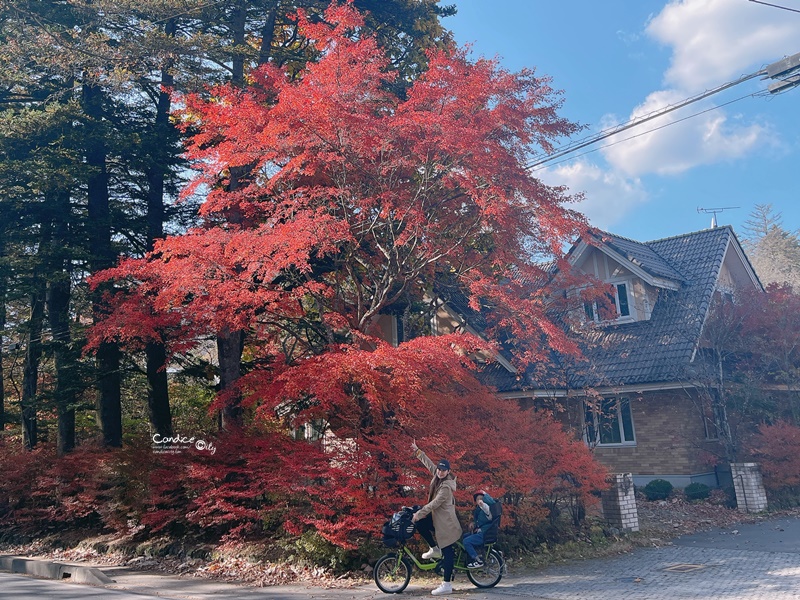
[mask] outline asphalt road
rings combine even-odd
[[[765,520],[756,524],[742,525],[679,538],[671,546],[639,549],[621,556],[567,563],[531,572],[512,572],[491,590],[478,590],[462,577],[456,580],[452,597],[473,600],[496,600],[506,597],[550,600],[800,600],[800,517]],[[105,588],[88,586],[0,573],[0,600],[145,600],[157,598],[164,600],[297,600],[310,598],[316,600],[388,600],[393,597],[379,592],[373,584],[347,589],[328,589],[288,586],[253,588],[203,580],[174,577],[151,573],[132,572],[120,567],[100,568],[117,582]],[[437,583],[416,576],[401,597],[430,597],[430,591]]]
[[[745,524],[727,529],[719,529],[704,533],[679,538],[674,542],[678,545],[700,548],[756,551],[763,552],[773,552],[800,553],[800,518],[781,518],[764,521],[754,524]]]
[[[37,579],[26,576],[6,573],[0,573],[0,597],[4,600],[75,600],[79,599],[94,600],[167,600],[167,596],[160,596],[144,595],[135,591],[120,591],[50,580]]]

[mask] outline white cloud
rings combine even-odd
[[[639,178],[627,178],[617,173],[603,170],[594,164],[583,161],[578,161],[544,170],[536,174],[546,183],[554,185],[566,185],[572,193],[585,192],[585,199],[575,207],[587,216],[591,224],[602,229],[609,229],[620,220],[634,207],[647,201],[647,195]]]
[[[768,139],[768,128],[760,124],[746,124],[735,122],[722,110],[717,109],[682,120],[688,116],[714,107],[707,102],[692,105],[626,131],[605,141],[608,146],[602,150],[605,159],[617,170],[631,177],[651,172],[663,175],[677,174],[697,166],[740,158]],[[682,100],[681,92],[673,90],[665,90],[652,93],[631,114],[631,120]]]
[[[720,96],[714,96],[600,142],[605,147],[601,153],[609,167],[578,161],[542,171],[542,180],[552,184],[565,184],[574,192],[585,192],[586,200],[577,206],[595,226],[608,230],[633,209],[649,200],[647,192],[640,178],[648,174],[667,176],[680,174],[698,166],[740,159],[765,146],[780,146],[780,136],[771,125],[730,113],[728,109],[713,105]],[[671,49],[671,60],[663,77],[664,89],[652,92],[631,112],[630,119],[641,117],[751,72],[786,55],[800,51],[800,16],[745,0],[671,0],[646,25],[645,34]],[[636,37],[621,31],[617,34],[624,43],[632,41]],[[616,124],[613,118],[606,117],[599,127],[605,129]]]
[[[646,26],[646,34],[672,48],[671,62],[664,75],[665,89],[653,92],[631,113],[630,120],[647,115],[756,70],[765,64],[800,50],[800,18],[788,18],[785,11],[743,0],[671,0]],[[695,167],[741,158],[765,144],[777,144],[770,128],[760,123],[734,119],[721,107],[685,120],[690,115],[714,108],[717,95],[708,99],[654,120],[609,139],[604,144],[618,143],[603,150],[603,155],[613,168],[629,177],[653,173],[662,175],[679,174]]]
[[[617,30],[617,37],[626,45],[630,45],[634,44],[640,40],[642,34],[629,32],[624,30]]]
[[[766,64],[800,51],[800,17],[775,8],[743,0],[672,0],[649,23],[645,31],[655,39],[672,48],[671,64],[665,75],[665,83],[686,93],[696,93],[754,71]]]

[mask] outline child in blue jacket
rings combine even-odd
[[[472,495],[476,505],[473,511],[473,525],[472,534],[465,536],[462,542],[471,560],[466,567],[470,569],[484,567],[484,560],[477,553],[476,546],[482,546],[484,542],[484,535],[492,522],[492,518],[490,506],[495,503],[494,499],[484,490],[479,490]]]

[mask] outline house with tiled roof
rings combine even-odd
[[[764,290],[731,227],[724,226],[644,243],[595,230],[571,248],[568,257],[572,267],[607,284],[612,293],[606,311],[587,301],[578,321],[584,359],[566,364],[559,374],[535,365],[522,374],[495,363],[488,378],[502,396],[534,404],[560,402],[564,422],[594,448],[596,457],[613,472],[632,472],[635,484],[642,485],[655,478],[668,479],[678,488],[698,481],[713,486],[720,485],[720,475],[708,459],[720,446],[706,396],[699,390],[695,378],[703,353],[703,331],[715,298],[749,289]]]

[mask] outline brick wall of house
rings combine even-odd
[[[714,471],[708,460],[708,453],[717,449],[717,442],[706,440],[703,422],[698,405],[682,390],[629,394],[636,441],[636,446],[609,447],[599,446],[594,449],[595,457],[614,473],[632,473],[641,482],[641,476],[693,476]],[[576,413],[569,418],[573,424],[580,422]]]
[[[636,446],[628,448],[596,448],[595,455],[614,472],[630,472],[640,475],[690,475],[707,471],[711,468],[703,456],[704,450],[715,444],[706,442],[702,418],[697,404],[681,390],[671,392],[645,393],[637,398],[631,398],[631,407],[636,437]]]

